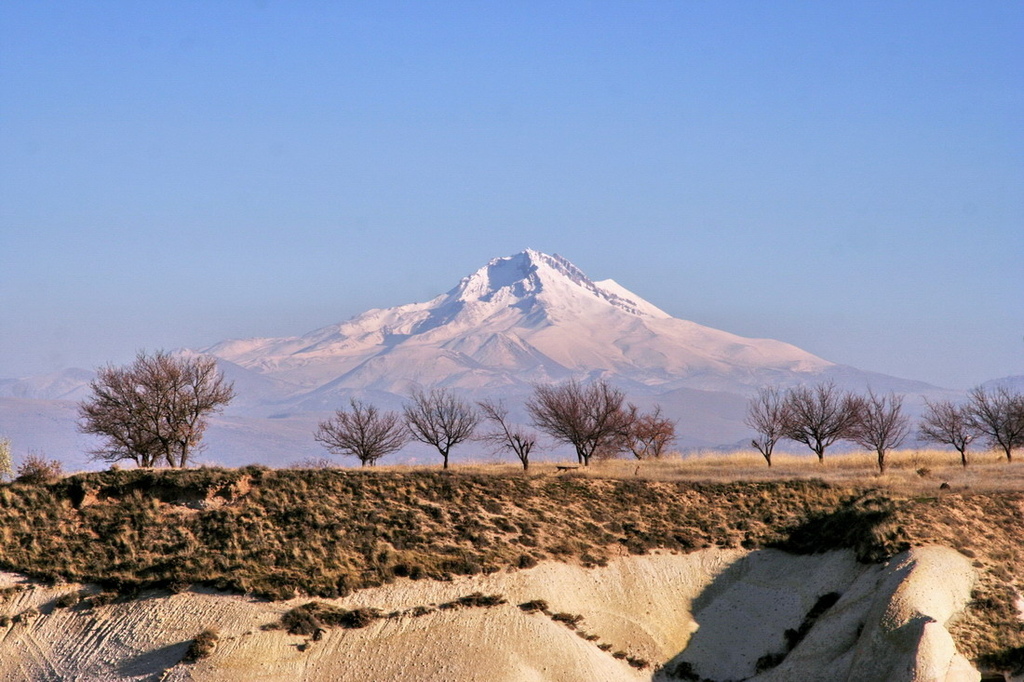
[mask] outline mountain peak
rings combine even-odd
[[[507,387],[554,381],[581,374],[605,373],[638,386],[713,389],[764,384],[770,376],[822,371],[833,364],[790,345],[770,340],[747,339],[671,316],[611,280],[594,281],[565,257],[525,250],[514,255],[495,258],[446,293],[425,302],[367,311],[345,322],[296,337],[239,344],[225,343],[208,351],[224,359],[325,396],[338,391],[379,391],[402,395],[410,386]]]
[[[529,249],[513,255],[492,259],[487,265],[461,281],[446,297],[463,303],[501,301],[504,305],[514,301],[520,302],[540,296],[546,305],[557,307],[579,297],[610,305],[630,315],[665,318],[669,315],[612,281],[594,282],[579,268],[567,259],[557,254],[552,255]]]

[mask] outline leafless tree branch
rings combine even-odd
[[[446,389],[434,389],[427,393],[416,391],[412,394],[411,403],[405,406],[404,413],[406,424],[412,438],[436,448],[443,458],[443,468],[448,469],[450,451],[452,447],[471,438],[481,418],[470,405],[456,397],[452,392]]]
[[[108,461],[133,460],[139,467],[151,467],[163,462],[170,466],[185,467],[193,454],[199,450],[209,415],[222,409],[234,396],[233,385],[224,379],[212,357],[182,356],[158,351],[152,355],[140,352],[133,363],[126,367],[109,366],[99,370],[96,378],[91,384],[92,396],[79,404],[80,431],[104,437],[105,445],[92,453],[95,458]]]
[[[511,450],[522,463],[524,471],[529,470],[529,457],[537,443],[537,435],[521,426],[508,421],[508,410],[501,401],[480,401],[478,405],[482,414],[493,425],[493,429],[484,433],[477,438],[501,449]]]
[[[314,436],[317,441],[321,443],[332,453],[357,457],[363,466],[372,465],[381,457],[401,449],[408,440],[409,436],[401,416],[394,412],[379,412],[375,406],[366,404],[354,398],[350,400],[350,411],[338,410],[331,419],[321,422]]]

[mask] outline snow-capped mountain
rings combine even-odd
[[[781,379],[789,383],[795,374],[820,373],[835,365],[786,343],[770,340],[745,338],[673,317],[611,280],[594,282],[565,258],[528,250],[512,256],[494,259],[448,292],[427,302],[367,311],[346,322],[293,338],[229,341],[207,348],[205,352],[293,386],[297,394],[312,391],[377,391],[405,394],[413,387],[440,385],[472,390],[495,389],[556,381],[579,375],[603,375],[651,393],[685,387],[709,390],[745,390]]]
[[[565,258],[530,250],[494,260],[431,301],[368,311],[345,321],[296,337],[231,340],[197,351],[215,356],[223,373],[235,384],[237,396],[224,414],[214,418],[207,436],[209,460],[224,464],[268,463],[278,465],[324,454],[311,437],[318,421],[356,396],[390,410],[400,407],[413,388],[450,387],[470,399],[505,398],[514,419],[527,420],[522,405],[536,383],[603,377],[624,390],[631,401],[644,408],[659,403],[668,417],[677,419],[680,447],[713,446],[747,441],[749,430],[743,423],[747,397],[762,385],[787,386],[830,379],[844,388],[907,393],[909,408],[923,396],[944,397],[950,393],[929,385],[836,364],[780,341],[742,337],[673,317],[612,280],[593,281]],[[17,441],[33,449],[52,452],[82,440],[75,430],[73,402],[86,396],[92,372],[70,370],[48,376],[0,382],[0,432],[21,434]],[[26,429],[29,423],[46,427]]]

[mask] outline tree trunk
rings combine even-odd
[[[965,468],[967,467],[966,448],[959,450],[961,457],[962,467]]]
[[[880,449],[877,452],[879,471],[880,469],[880,474],[884,474],[885,470],[885,451]]]

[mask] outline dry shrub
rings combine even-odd
[[[303,470],[320,470],[337,468],[337,463],[325,457],[308,457],[294,462],[289,465],[289,468]]]
[[[311,636],[316,634],[318,630],[334,627],[339,627],[347,629],[360,629],[368,626],[374,621],[384,617],[383,613],[377,608],[360,608],[348,610],[320,602],[310,602],[304,605],[294,608],[282,615],[279,626],[284,629],[290,634]]]
[[[79,591],[74,591],[72,592],[64,593],[54,601],[54,606],[57,608],[69,608],[75,606],[81,601],[83,594]]]
[[[34,453],[29,453],[17,469],[16,482],[32,485],[40,485],[52,483],[60,479],[63,475],[63,468],[61,462],[55,459],[49,460],[42,456]]]
[[[438,609],[446,609],[462,607],[491,607],[507,603],[502,595],[485,595],[479,592],[476,592],[459,598],[453,602],[438,605]]]
[[[184,660],[188,662],[195,662],[208,657],[212,654],[216,647],[219,636],[218,630],[211,628],[202,631],[193,639],[188,648],[185,655]]]
[[[545,600],[539,599],[519,604],[518,607],[526,613],[531,613],[542,612],[546,614],[550,614],[548,604]]]
[[[583,620],[583,616],[578,614],[571,614],[564,612],[552,614],[551,619],[556,622],[560,622],[570,629],[575,630],[580,622]]]

